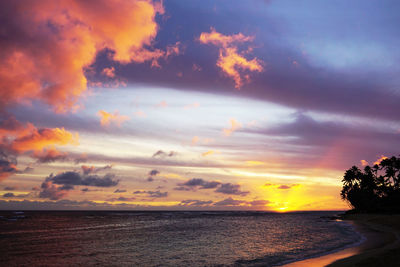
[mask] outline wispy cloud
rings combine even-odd
[[[218,32],[212,27],[209,33],[204,32],[200,35],[199,39],[201,43],[208,44],[212,44],[219,47],[219,57],[217,62],[217,66],[220,67],[223,72],[234,80],[236,88],[240,88],[243,85],[244,81],[249,81],[249,75],[245,75],[240,73],[240,71],[254,71],[259,72],[263,71],[262,61],[257,58],[256,57],[250,60],[245,58],[245,54],[251,51],[251,46],[248,51],[242,52],[238,52],[238,44],[254,41],[254,36],[246,36],[241,33],[232,35],[224,35]]]
[[[122,123],[130,119],[128,116],[124,115],[120,115],[118,111],[113,112],[115,113],[110,113],[103,110],[100,110],[98,113],[99,118],[100,116],[100,124],[103,126],[108,126],[111,124],[118,125],[116,126],[121,126]]]

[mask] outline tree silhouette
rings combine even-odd
[[[355,166],[352,167],[345,172],[342,182],[343,182],[343,187],[341,193],[342,199],[347,201],[353,208],[356,212],[400,212],[400,158],[393,157],[382,160],[379,164],[375,164],[373,167],[367,166],[362,170]]]

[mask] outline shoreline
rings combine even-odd
[[[399,232],[400,228],[400,215],[361,214],[345,215],[343,219],[354,226],[357,232],[367,239],[360,244],[324,255],[286,264],[282,266],[289,267],[324,266],[334,267],[353,266],[392,266],[400,263],[400,251],[400,236]]]

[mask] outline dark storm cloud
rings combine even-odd
[[[168,196],[168,192],[162,192],[158,190],[156,191],[147,191],[143,190],[143,191],[138,190],[138,191],[133,192],[133,194],[144,194],[148,197],[153,198],[161,198],[166,197]]]
[[[224,194],[237,195],[245,196],[251,192],[247,191],[241,191],[240,186],[239,184],[223,183],[225,184],[221,184],[221,185],[215,192]]]

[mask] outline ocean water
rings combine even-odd
[[[330,220],[321,216],[331,216],[335,214],[331,212],[312,212],[279,214],[258,212],[112,212],[108,211],[78,212],[37,212],[13,213],[0,211],[0,266],[177,266],[278,266],[284,263],[319,255],[353,245],[363,238],[350,226],[344,222]]]

